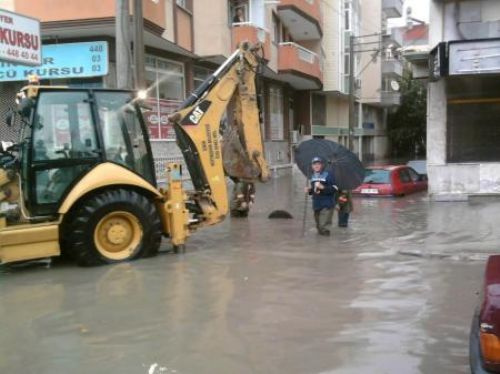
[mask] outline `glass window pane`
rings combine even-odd
[[[159,94],[159,99],[180,100],[184,100],[184,77],[170,74],[159,73],[158,76],[159,82],[158,86]]]
[[[87,92],[42,92],[38,102],[33,135],[33,157],[34,161],[43,160],[89,158],[97,157],[95,151],[97,147],[96,139]]]
[[[51,204],[59,202],[63,195],[71,184],[74,181],[81,175],[89,171],[95,164],[87,164],[85,165],[79,165],[49,169],[45,170],[37,171],[35,176],[36,184],[36,202],[39,204]]]
[[[401,170],[399,174],[401,182],[403,183],[407,183],[411,182],[411,179],[409,174],[407,170]]]
[[[377,183],[381,184],[390,183],[390,171],[381,169],[367,169],[365,173],[365,177],[363,183],[370,183],[377,184]]]
[[[146,67],[150,67],[155,68],[156,66],[156,58],[155,58],[152,56],[146,56],[145,59],[145,63]]]
[[[129,104],[131,98],[130,94],[126,93],[118,95],[114,92],[102,92],[96,94],[99,116],[103,134],[103,138],[105,149],[107,159],[122,165],[136,172],[152,183],[154,182],[153,176],[151,156],[148,151],[144,135],[139,120],[138,114],[135,107]]]
[[[171,73],[175,73],[183,75],[183,65],[178,63],[174,63],[166,60],[158,59],[157,64],[158,69],[163,70],[165,70]]]
[[[284,140],[283,117],[283,99],[282,92],[281,88],[272,85],[269,89],[269,100],[270,122],[270,134],[271,140]]]

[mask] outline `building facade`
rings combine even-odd
[[[322,1],[317,0],[282,0],[278,3],[261,0],[196,0],[194,4],[194,14],[197,24],[195,31],[195,51],[203,60],[221,62],[241,41],[260,42],[263,46],[263,56],[266,62],[260,84],[261,88],[260,104],[263,115],[263,133],[267,158],[276,174],[291,169],[292,161],[292,146],[298,139],[299,130],[308,123],[311,111],[310,93],[314,90],[321,90],[323,83],[321,44],[323,33]]]
[[[498,126],[500,93],[497,81],[500,71],[500,2],[492,0],[448,2],[433,0],[430,6],[430,45],[435,46],[430,55],[427,134],[427,154],[429,181],[429,191],[434,200],[464,200],[475,195],[496,194],[500,193],[500,127]]]
[[[386,122],[387,112],[398,106],[400,101],[400,94],[395,89],[402,75],[402,64],[392,52],[402,45],[401,34],[387,29],[387,19],[401,17],[403,4],[401,0],[388,1],[346,0],[324,0],[323,4],[324,24],[324,35],[321,47],[324,59],[323,86],[322,90],[311,93],[311,98],[313,111],[310,122],[310,135],[324,136],[347,146],[351,135],[354,150],[365,163],[387,158],[388,144],[386,133]],[[353,71],[355,104],[354,109],[354,126],[349,130],[349,107],[351,55],[353,55]],[[350,42],[353,37],[353,52]]]

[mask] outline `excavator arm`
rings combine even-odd
[[[193,217],[190,221],[189,230],[200,226],[217,224],[228,214],[228,196],[225,175],[248,182],[265,181],[269,178],[269,170],[264,154],[260,123],[255,80],[260,61],[257,51],[259,47],[253,47],[247,43],[243,43],[212,76],[207,79],[182,105],[180,110],[170,116],[170,120],[173,122],[178,144],[184,156],[195,191],[186,194],[185,203]],[[234,121],[225,129],[224,136],[221,136],[221,120],[230,102],[234,102]],[[167,218],[171,221],[186,219],[185,209],[183,214],[178,215],[172,214]],[[174,239],[176,232],[170,234],[174,243],[182,241],[186,233],[178,233],[180,240]],[[175,178],[169,180],[175,182]]]

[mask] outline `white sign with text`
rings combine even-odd
[[[36,19],[0,9],[0,60],[15,62],[27,65],[41,65],[41,49],[40,26],[40,22]]]

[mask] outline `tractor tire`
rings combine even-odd
[[[117,189],[104,191],[89,197],[79,203],[68,216],[68,222],[64,222],[64,239],[60,241],[65,245],[64,250],[81,266],[93,266],[134,260],[143,257],[149,257],[157,254],[161,241],[161,224],[159,215],[153,202],[145,196],[133,191],[125,189]]]

